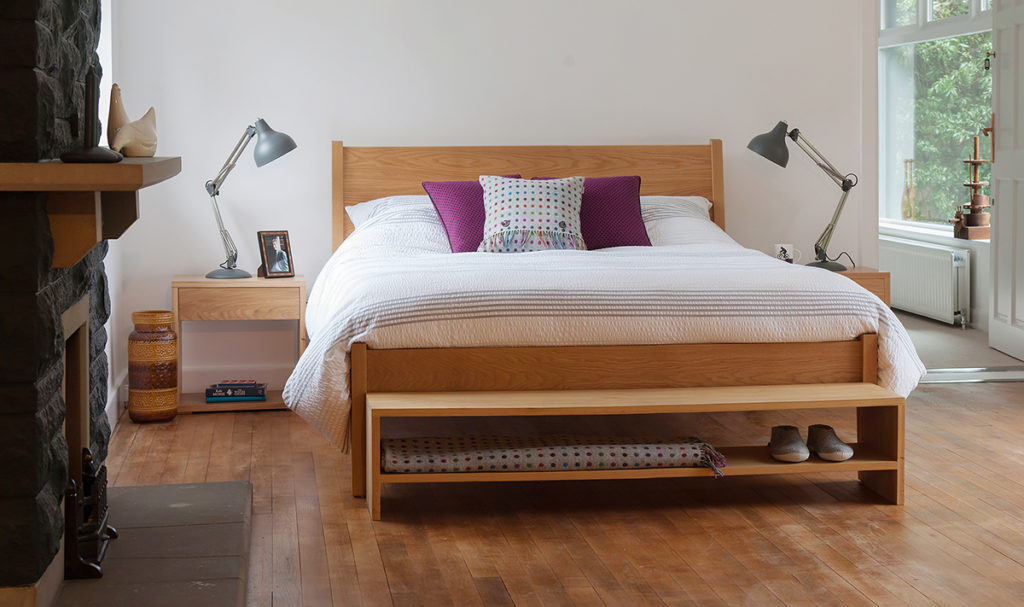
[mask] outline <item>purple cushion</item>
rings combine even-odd
[[[430,198],[446,231],[453,253],[476,251],[483,239],[485,216],[483,197],[484,193],[479,181],[447,181],[445,182],[422,182],[422,186]],[[519,174],[503,176],[511,178],[521,178]]]
[[[588,250],[622,246],[651,246],[642,217],[639,195],[641,182],[640,176],[619,176],[617,177],[587,177],[585,181],[581,212],[581,230],[584,241]],[[534,179],[552,179],[549,177],[534,177]]]

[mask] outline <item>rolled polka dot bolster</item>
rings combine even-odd
[[[471,436],[382,439],[382,467],[384,473],[504,472],[692,467],[709,467],[718,477],[723,475],[721,469],[726,466],[726,459],[709,444],[697,438],[602,437],[563,435],[541,435],[537,436]]]

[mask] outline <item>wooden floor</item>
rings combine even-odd
[[[124,417],[113,437],[107,466],[114,485],[154,484],[249,479],[255,491],[248,605],[671,605],[1013,605],[1024,598],[1024,384],[922,385],[908,401],[906,506],[883,506],[857,484],[854,474],[703,479],[398,486],[384,490],[384,521],[371,522],[363,500],[350,497],[348,460],[291,412],[229,413],[183,416],[168,424],[136,425]],[[847,440],[855,423],[850,413],[821,410],[805,414],[796,412],[662,417],[635,420],[636,430],[696,434],[718,446],[767,441],[771,424],[788,423],[832,423]],[[506,433],[527,430],[525,423],[501,426],[491,420],[480,423]],[[560,419],[550,419],[548,430],[559,430]],[[598,422],[584,431],[600,431]]]

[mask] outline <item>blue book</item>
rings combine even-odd
[[[206,397],[205,401],[209,403],[214,402],[230,402],[253,401],[266,401],[266,396],[225,396],[223,397]]]

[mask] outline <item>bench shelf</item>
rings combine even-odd
[[[581,480],[592,479],[705,477],[714,476],[709,468],[653,467],[591,470],[500,472],[391,473],[380,473],[381,484],[398,484],[444,482],[503,482],[558,480]],[[828,462],[814,457],[802,463],[782,463],[771,458],[765,446],[724,447],[717,450],[727,458],[726,476],[734,476],[781,474],[801,474],[817,472],[842,472],[872,470],[896,470],[899,464],[897,460],[889,459],[858,444],[852,444],[856,456],[844,462]]]

